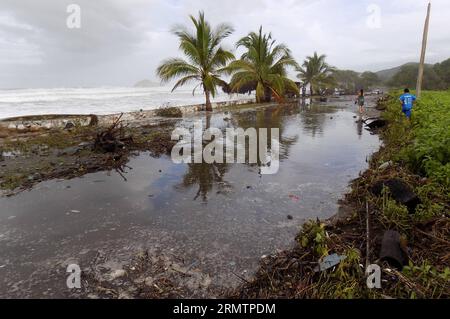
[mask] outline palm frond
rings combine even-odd
[[[232,53],[220,47],[220,43],[234,31],[232,27],[226,24],[220,24],[214,30],[206,20],[203,12],[199,12],[198,17],[190,16],[189,17],[194,27],[193,31],[181,25],[177,25],[171,29],[172,33],[178,37],[180,43],[179,47],[185,56],[186,60],[175,58],[164,61],[157,69],[157,73],[163,82],[167,82],[173,79],[181,77],[175,85],[173,90],[190,82],[195,81],[201,82],[193,89],[193,95],[198,87],[201,85],[206,93],[211,93],[214,97],[217,91],[216,86],[226,86],[226,82],[220,79],[220,75],[224,74],[229,71],[226,64],[235,59]]]
[[[183,76],[194,75],[199,75],[199,69],[194,65],[189,64],[184,59],[172,58],[174,59],[169,59],[163,62],[157,69],[157,73],[163,82],[167,82],[177,77]]]
[[[240,60],[232,62],[228,67],[228,71],[233,74],[231,84],[232,90],[238,90],[242,87],[249,87],[249,84],[256,84],[256,97],[258,101],[265,100],[267,92],[271,92],[277,100],[281,100],[285,93],[286,83],[292,84],[293,82],[287,82],[287,67],[299,68],[298,65],[291,55],[289,48],[283,44],[277,44],[270,33],[264,33],[262,27],[256,32],[250,32],[247,36],[240,39],[235,46],[247,49],[241,56]]]
[[[177,82],[173,88],[172,91],[173,92],[179,87],[186,85],[186,84],[195,81],[197,81],[202,80],[196,75],[191,75],[182,78],[178,81]]]

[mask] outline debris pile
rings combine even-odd
[[[123,115],[122,113],[113,123],[109,128],[98,133],[97,133],[94,144],[94,149],[101,152],[108,153],[119,153],[123,152],[127,144],[133,144],[133,136],[126,136],[122,120],[121,119]]]

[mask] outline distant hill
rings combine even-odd
[[[149,80],[145,79],[145,80],[140,81],[135,84],[134,87],[137,88],[147,88],[156,87],[160,87],[160,84],[155,82],[153,82]]]
[[[400,66],[375,72],[381,81],[385,83],[392,79],[401,69],[402,67],[407,66],[416,66],[420,63],[413,62],[409,62],[411,63],[407,63]]]

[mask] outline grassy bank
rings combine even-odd
[[[384,117],[390,124],[380,133],[385,145],[372,157],[369,169],[352,184],[352,192],[343,200],[340,214],[328,222],[312,221],[303,226],[294,249],[263,259],[255,278],[229,294],[237,298],[450,298],[450,240],[449,204],[450,148],[450,91],[444,92],[425,92],[417,105],[411,122],[405,119],[398,100],[398,92],[394,92],[383,101]],[[386,187],[379,196],[374,195],[372,185],[391,179],[396,179],[406,183],[419,198],[420,203],[412,214],[407,207],[394,200]],[[409,259],[404,267],[397,269],[379,258],[383,236],[387,230],[395,230],[401,235],[400,246]],[[365,271],[366,265],[375,263],[382,267],[382,289],[368,289]],[[334,253],[347,257],[340,264],[322,272],[314,272],[320,259]]]

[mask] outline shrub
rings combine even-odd
[[[161,108],[156,110],[156,115],[161,117],[174,118],[180,118],[183,116],[182,112],[179,108],[175,107],[164,107],[166,108]]]

